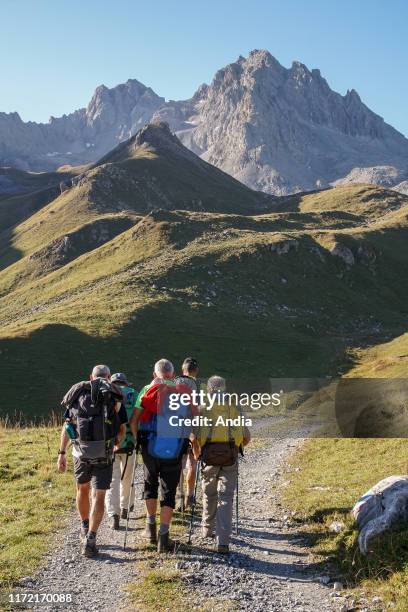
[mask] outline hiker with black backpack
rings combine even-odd
[[[105,502],[106,510],[110,521],[110,527],[114,530],[118,530],[120,525],[120,519],[127,519],[128,509],[133,510],[135,493],[135,489],[131,486],[136,456],[137,416],[136,410],[140,410],[136,407],[137,394],[136,390],[129,384],[125,373],[116,373],[111,376],[111,382],[120,388],[123,395],[123,401],[127,415],[126,433],[114,455],[113,471],[111,485],[106,495]]]
[[[187,483],[187,494],[184,500],[184,487],[180,487],[180,495],[183,497],[182,502],[182,508],[184,509],[191,508],[194,498],[195,483],[196,477],[197,461],[195,460],[191,446],[189,446],[186,453],[183,457],[183,470],[186,469],[187,473],[186,479]],[[181,375],[177,376],[175,380],[176,384],[185,384],[198,394],[200,390],[200,384],[198,380],[199,365],[197,360],[192,357],[187,357],[183,362],[181,367],[182,373]],[[198,414],[198,406],[193,407],[193,415]],[[181,480],[181,484],[184,484],[184,475],[182,472]]]
[[[241,424],[235,425],[230,424],[234,421],[240,421],[242,414],[240,407],[231,403],[230,399],[225,395],[226,387],[226,380],[219,376],[212,376],[207,382],[207,394],[214,395],[216,400],[209,414],[209,424],[199,427],[196,433],[198,446],[193,446],[196,459],[201,460],[201,474],[203,499],[202,532],[203,538],[216,538],[216,549],[219,554],[229,554],[229,543],[232,530],[233,505],[234,495],[238,482],[238,463],[239,455],[250,440],[250,433],[247,427]]]
[[[105,365],[98,365],[93,368],[90,380],[77,383],[67,392],[62,401],[62,405],[65,409],[64,417],[65,421],[61,432],[60,449],[58,455],[58,471],[66,472],[66,448],[71,440],[74,465],[74,474],[77,486],[77,508],[82,522],[81,529],[82,553],[87,557],[93,557],[97,555],[96,539],[97,531],[104,515],[104,504],[106,491],[110,488],[112,476],[113,453],[118,449],[121,439],[125,434],[125,425],[127,417],[120,389],[110,382],[110,369]],[[93,488],[92,505],[90,508],[90,484]]]
[[[144,467],[144,479],[145,483],[143,496],[146,504],[146,524],[145,535],[149,542],[157,545],[158,552],[173,552],[176,544],[169,538],[169,531],[175,505],[176,492],[180,477],[182,466],[182,456],[185,452],[189,442],[190,429],[185,428],[182,423],[185,416],[191,416],[190,406],[181,405],[177,399],[181,393],[188,394],[192,391],[185,385],[177,385],[174,379],[174,368],[172,363],[166,359],[160,359],[154,366],[153,381],[144,387],[140,393],[137,402],[142,409],[139,419],[138,429]],[[160,528],[157,536],[156,518],[159,484],[161,489],[160,514]],[[181,425],[175,426],[171,424],[172,417],[178,421],[180,416]]]

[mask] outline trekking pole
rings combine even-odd
[[[200,472],[199,471],[201,463],[200,459],[199,461],[198,459],[196,467],[195,480],[194,493],[191,510],[190,522],[189,531],[188,543],[190,546],[191,542],[193,528],[194,518],[195,507],[196,505],[197,489],[198,481]]]
[[[236,527],[235,531],[237,536],[239,533],[239,457],[237,460],[237,476],[236,497]]]
[[[125,534],[123,547],[124,551],[126,549],[127,539],[128,530],[129,518],[131,502],[132,495],[133,489],[134,491],[135,476],[137,465],[137,461],[138,455],[137,450],[136,448],[135,454],[135,458],[133,471],[130,490],[129,489],[128,503]]]
[[[184,524],[185,513],[184,492],[184,471],[182,467],[179,484],[180,498],[180,507],[182,514],[182,521]]]

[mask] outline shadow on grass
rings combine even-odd
[[[325,518],[331,516],[341,514],[345,516],[349,515],[350,511],[350,507],[332,507],[328,508],[317,509],[314,513],[301,522],[314,523],[324,523]]]

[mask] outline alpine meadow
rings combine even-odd
[[[180,360],[185,348],[184,326],[193,337],[193,350],[209,369],[216,358],[222,365],[221,374],[232,376],[241,369],[248,376],[322,377],[347,371],[353,364],[353,350],[383,343],[401,335],[405,331],[408,196],[369,185],[345,185],[318,192],[278,198],[250,190],[188,151],[164,124],[149,125],[90,168],[39,176],[32,184],[25,176],[27,192],[1,199],[3,237],[0,262],[1,350],[4,374],[9,382],[2,399],[2,414],[13,414],[14,387],[21,376],[21,358],[30,363],[24,401],[28,415],[46,415],[58,406],[58,400],[70,381],[81,377],[82,370],[98,358],[125,360],[136,377],[142,378],[149,354],[170,351]],[[44,399],[41,373],[45,370],[52,384]]]

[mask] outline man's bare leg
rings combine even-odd
[[[76,503],[79,515],[82,521],[88,520],[90,515],[90,501],[89,497],[90,489],[90,483],[77,484]]]
[[[84,542],[83,554],[88,557],[94,557],[98,552],[96,545],[96,535],[104,514],[104,506],[106,491],[104,490],[96,490],[92,489],[92,503],[89,521],[89,530],[87,534],[85,544]]]
[[[104,505],[106,490],[94,490],[92,498],[92,506],[90,515],[89,528],[90,532],[96,533],[99,527],[104,515]]]
[[[173,513],[173,508],[172,508],[168,506],[164,506],[161,508],[160,517],[160,526],[165,526],[169,527],[170,524],[172,519]]]

